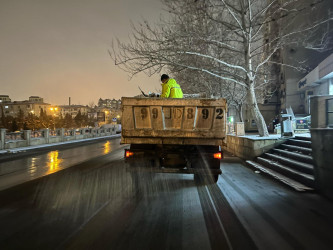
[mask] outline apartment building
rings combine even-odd
[[[317,95],[333,95],[333,54],[332,54],[326,58],[326,59],[319,63],[317,67],[316,67],[304,77],[298,81],[297,88],[298,94],[300,97],[300,105],[302,105],[306,113],[310,114],[310,100],[312,96]]]
[[[11,102],[11,100],[8,95],[0,95],[0,103],[6,103]]]
[[[285,113],[287,108],[291,107],[296,116],[305,116],[310,114],[309,105],[309,100],[312,95],[332,95],[333,83],[331,72],[333,58],[330,56],[333,51],[333,36],[332,21],[324,27],[314,30],[308,45],[303,44],[301,39],[298,43],[292,43],[282,49],[277,50],[273,57],[274,61],[281,63],[272,64],[270,79],[272,78],[277,89],[272,98],[263,102],[258,104],[267,125],[272,127],[273,120],[281,113]],[[324,19],[331,15],[333,10],[333,1],[328,0],[320,1],[313,8],[309,7],[314,3],[312,0],[304,0],[302,3],[307,9],[298,15],[296,19],[291,23],[286,23],[290,19],[281,19],[280,25],[291,30],[296,30],[301,29],[302,25],[308,25],[319,16]],[[246,131],[256,130],[257,128],[252,115],[247,107],[243,107],[243,114]],[[275,22],[271,22],[267,27],[267,41],[271,39],[270,35],[279,33],[280,28]],[[326,48],[320,49],[320,41],[324,34],[328,37]],[[232,112],[231,108],[228,115],[237,116],[236,112]],[[277,0],[276,4],[283,4],[285,0]],[[317,38],[315,45],[310,44]],[[302,68],[307,70],[300,70]]]
[[[54,116],[61,117],[59,116],[65,117],[67,113],[68,114],[72,116],[72,118],[75,118],[78,113],[81,112],[82,115],[87,115],[91,110],[91,108],[87,106],[81,105],[63,105],[55,106],[53,105],[49,107],[49,114]]]
[[[22,111],[25,117],[26,116],[30,113],[39,116],[42,110],[48,114],[49,115],[50,114],[49,110],[50,104],[46,103],[44,103],[43,98],[37,96],[33,96],[29,97],[29,100],[20,101],[16,101],[12,102],[8,95],[0,95],[0,108],[2,109],[0,115],[1,116],[3,110],[3,114],[6,116],[18,117],[18,116]]]
[[[119,99],[120,100],[112,99],[113,100],[109,99],[102,99],[100,98],[98,102],[98,107],[101,108],[109,108],[114,110],[118,110],[121,109],[121,100]]]

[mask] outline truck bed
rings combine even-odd
[[[138,98],[122,97],[122,133],[121,144],[167,144],[190,145],[222,145],[226,136],[226,117],[227,107],[225,99],[205,99],[201,98],[179,99],[153,98]]]

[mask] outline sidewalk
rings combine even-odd
[[[261,137],[257,134],[259,133],[247,133],[243,136],[236,136],[238,137],[247,138],[253,140],[261,140],[266,139],[264,140],[271,139],[289,138],[292,138],[290,137],[281,137],[281,134],[271,134],[267,137]],[[311,138],[311,134],[309,133],[295,133],[293,137],[299,136],[302,137],[306,137]],[[229,134],[232,135],[234,134]]]
[[[281,134],[271,134],[265,137],[260,137],[257,131],[253,133],[247,133],[243,136],[232,134],[227,134],[227,140],[226,144],[222,146],[222,149],[229,152],[234,155],[243,159],[248,159],[246,160],[253,159],[261,155],[271,149],[278,146],[285,141],[289,139],[295,138],[296,136],[303,137],[311,138],[311,133],[304,133],[296,134],[292,137],[281,137]]]

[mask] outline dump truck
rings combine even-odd
[[[220,160],[224,157],[220,147],[225,143],[226,137],[226,120],[227,104],[225,99],[190,98],[186,99],[176,99],[141,97],[143,98],[122,97],[122,119],[121,144],[130,144],[129,149],[125,149],[125,161],[128,166],[128,170],[133,172],[142,171],[161,173],[169,173],[194,174],[194,179],[199,181],[208,179],[216,183],[221,172],[220,165]]]

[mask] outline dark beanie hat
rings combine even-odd
[[[170,77],[168,75],[164,74],[162,74],[161,79],[162,82],[164,79],[168,79]]]

